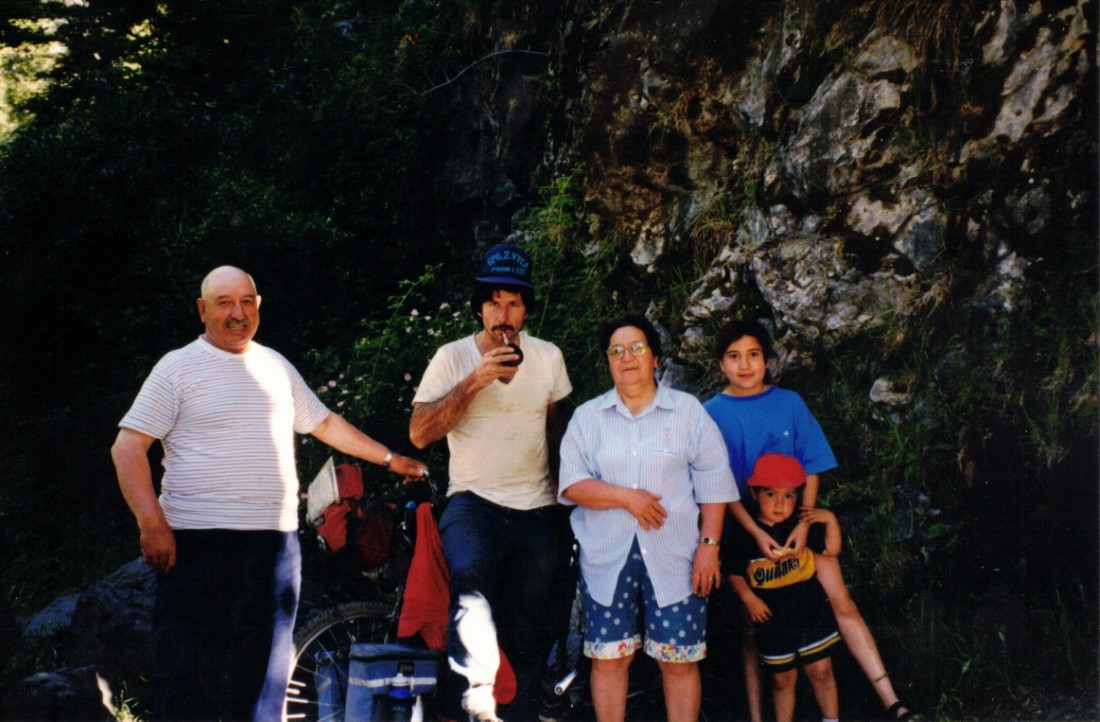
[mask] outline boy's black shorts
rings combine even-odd
[[[806,665],[831,656],[838,649],[837,645],[841,640],[834,615],[826,597],[822,595],[808,595],[801,600],[803,605],[798,620],[774,618],[767,623],[755,625],[759,655],[766,670],[775,673]],[[789,624],[796,620],[798,624]]]

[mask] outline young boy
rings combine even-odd
[[[819,474],[836,466],[836,460],[820,426],[800,395],[793,391],[772,385],[768,364],[775,356],[768,330],[757,321],[734,320],[724,326],[717,335],[713,353],[729,383],[725,390],[707,401],[703,406],[718,425],[726,443],[732,469],[743,499],[749,498],[745,483],[759,457],[766,452],[782,453],[796,458],[807,472],[801,501],[804,507],[815,508],[819,484]],[[911,719],[911,708],[896,695],[870,630],[845,585],[839,563],[835,558],[821,557],[818,566],[818,580],[828,596],[845,642],[881,701],[889,719]],[[774,539],[746,516],[745,509],[731,509],[743,528],[750,533],[766,556],[775,561],[771,548],[790,547],[797,553],[804,547],[807,530],[806,524],[797,524],[787,537]],[[751,722],[761,722],[761,682],[751,625],[747,624],[743,638],[743,653],[747,700]],[[736,529],[735,525],[726,523],[726,530]]]
[[[799,516],[794,515],[808,475],[798,460],[784,454],[766,453],[758,459],[747,484],[757,505],[756,523],[775,538],[785,538],[800,522],[810,527],[806,546],[796,553],[787,547],[777,550],[778,562],[762,558],[755,542],[746,534],[735,533],[732,548],[724,560],[724,570],[754,623],[761,662],[774,678],[773,698],[777,722],[792,722],[794,714],[798,666],[802,667],[810,682],[824,722],[836,722],[839,715],[837,688],[830,660],[840,636],[828,599],[816,578],[815,565],[818,555],[834,557],[841,551],[841,533],[835,514],[823,509],[803,509]]]

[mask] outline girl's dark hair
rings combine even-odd
[[[770,334],[764,325],[757,321],[736,319],[726,324],[718,333],[714,345],[714,357],[720,361],[724,357],[729,345],[745,336],[750,336],[756,339],[761,346],[766,361],[772,360],[775,355]]]
[[[526,286],[506,284],[494,284],[479,282],[475,282],[471,295],[470,302],[471,311],[475,318],[480,320],[482,316],[482,307],[485,302],[492,300],[494,293],[500,291],[520,294],[529,316],[533,311],[535,302],[534,290]]]
[[[598,339],[601,351],[609,347],[611,337],[618,329],[629,326],[635,327],[642,331],[646,338],[646,342],[655,358],[660,358],[662,354],[660,337],[654,325],[641,314],[627,314],[603,324]]]

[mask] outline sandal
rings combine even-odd
[[[888,720],[912,720],[913,716],[912,707],[908,704],[899,699],[884,711],[884,718]]]

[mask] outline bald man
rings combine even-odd
[[[197,340],[164,356],[154,368],[125,417],[111,452],[123,495],[137,521],[143,558],[158,574],[155,616],[154,714],[157,720],[277,720],[285,718],[284,699],[291,667],[291,640],[300,587],[301,556],[297,534],[299,485],[294,458],[295,434],[309,434],[342,452],[385,467],[409,480],[422,477],[427,469],[422,463],[395,453],[326,408],[284,356],[253,341],[258,327],[261,298],[250,275],[237,268],[225,266],[212,270],[203,281],[197,309],[205,330]],[[159,499],[154,490],[148,452],[154,440],[160,440],[164,451],[164,472]]]

